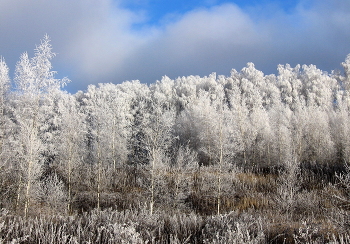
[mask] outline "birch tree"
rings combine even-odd
[[[100,84],[98,87],[90,85],[85,95],[84,104],[86,116],[88,123],[88,135],[90,139],[91,163],[96,167],[97,181],[97,206],[99,209],[101,200],[100,197],[103,189],[117,179],[112,179],[112,174],[115,173],[117,167],[125,166],[128,154],[127,143],[130,134],[131,122],[132,118],[129,112],[130,106],[129,98],[126,93],[122,92],[117,85],[109,84]]]
[[[10,157],[11,146],[9,142],[9,136],[11,128],[12,123],[7,115],[9,102],[8,102],[10,82],[9,73],[9,69],[5,62],[4,58],[0,57],[0,179],[0,192],[8,192],[9,189],[5,189],[9,187],[5,182],[9,179],[8,175],[13,175],[13,171],[11,173],[12,165],[9,161]],[[0,203],[5,202],[2,200],[0,200]],[[10,198],[8,195],[4,198]],[[4,189],[1,188],[4,187]]]
[[[80,175],[82,166],[82,159],[84,156],[84,151],[85,147],[84,142],[84,137],[86,132],[85,115],[80,110],[75,96],[62,92],[58,104],[58,111],[60,115],[60,133],[58,138],[55,138],[57,143],[57,147],[59,158],[54,162],[59,171],[66,179],[67,191],[67,197],[66,208],[68,213],[71,213],[72,209],[72,204],[74,197],[73,187],[75,183],[79,183],[79,181],[83,181],[83,179]]]
[[[88,148],[90,156],[89,155],[89,160],[94,170],[92,171],[96,172],[96,179],[93,180],[96,182],[96,195],[97,209],[100,209],[101,198],[102,182],[102,176],[104,164],[103,143],[104,139],[103,134],[105,128],[105,124],[107,120],[105,110],[106,106],[108,106],[100,96],[104,96],[104,94],[98,94],[96,86],[90,85],[86,94],[85,105],[85,109],[86,117],[88,125],[89,148]]]
[[[143,121],[142,126],[144,127],[145,149],[147,150],[149,161],[149,166],[151,175],[150,184],[150,214],[153,214],[155,201],[157,196],[157,186],[161,176],[162,171],[164,172],[166,168],[170,166],[169,153],[175,139],[174,135],[175,111],[173,107],[169,104],[164,102],[162,94],[154,90],[153,90],[148,109],[143,112],[147,114]]]
[[[5,109],[7,93],[10,85],[9,70],[8,66],[6,65],[5,61],[1,56],[0,59],[0,118],[0,152],[2,156],[5,136],[5,122],[6,124],[5,117]]]
[[[24,215],[27,216],[33,194],[32,187],[37,181],[41,173],[43,160],[42,156],[42,152],[45,146],[40,139],[40,123],[42,120],[41,106],[42,102],[52,89],[58,89],[65,84],[66,79],[60,80],[53,78],[56,72],[52,71],[51,60],[55,55],[52,51],[49,37],[46,35],[39,46],[35,50],[35,56],[30,60],[27,53],[22,54],[20,60],[16,66],[15,76],[14,80],[16,85],[16,93],[15,118],[17,122],[19,132],[17,136],[21,165],[22,176],[19,185],[19,189],[24,181],[25,193]],[[21,190],[17,192],[20,194]]]
[[[247,89],[252,87],[252,83],[246,83],[249,81],[247,79],[241,80],[240,75],[236,70],[232,70],[230,75],[229,81],[231,88],[228,92],[228,101],[235,121],[234,125],[235,124],[238,128],[237,140],[239,144],[237,155],[241,155],[241,159],[244,167],[248,166],[249,155],[249,151],[252,146],[254,141],[256,137],[256,131],[251,122],[250,118],[251,106],[253,101],[254,103],[254,98],[252,98],[253,94],[249,92],[247,94]]]

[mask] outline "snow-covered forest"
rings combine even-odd
[[[152,84],[144,84],[138,81],[126,81],[120,84],[108,84],[90,85],[85,92],[70,94],[62,89],[69,79],[56,79],[50,63],[55,55],[47,35],[36,48],[34,58],[25,53],[19,58],[12,80],[4,59],[0,58],[0,210],[0,242],[29,243],[45,242],[58,243],[65,238],[65,243],[100,242],[123,243],[189,243],[262,243],[350,243],[350,170],[350,54],[342,64],[344,70],[327,73],[312,65],[277,65],[277,75],[266,75],[249,63],[240,71],[232,70],[229,76],[217,75],[180,77],[174,80],[166,76]]]

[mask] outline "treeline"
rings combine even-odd
[[[127,81],[120,84],[109,84],[89,85],[87,91],[70,94],[61,89],[69,79],[56,79],[50,61],[54,55],[47,35],[35,50],[33,59],[24,53],[17,64],[13,81],[9,77],[9,71],[4,59],[0,59],[0,201],[0,207],[25,216],[41,212],[70,213],[112,207],[119,210],[147,208],[151,215],[160,209],[179,209],[186,212],[194,211],[205,215],[226,213],[235,210],[244,211],[250,208],[260,209],[275,203],[286,213],[296,209],[298,191],[311,190],[346,181],[346,165],[350,159],[350,55],[342,64],[344,72],[326,73],[312,65],[278,65],[278,75],[265,75],[250,63],[240,71],[232,70],[230,76],[218,76],[214,73],[206,77],[192,76],[178,78],[174,80],[167,77],[149,85],[134,81]],[[345,190],[334,195],[346,202],[348,194]],[[277,199],[267,199],[262,196],[262,192],[275,194]],[[254,197],[242,193],[254,187]],[[300,178],[307,171],[309,177]],[[349,187],[345,182],[342,189]],[[320,187],[320,182],[327,183]]]

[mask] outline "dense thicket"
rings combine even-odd
[[[50,60],[56,55],[51,51],[50,39],[46,36],[35,50],[35,56],[30,59],[25,52],[17,63],[13,83],[9,77],[9,71],[4,59],[0,59],[0,181],[0,207],[25,216],[43,212],[70,213],[112,207],[119,210],[147,208],[152,216],[156,209],[176,209],[185,213],[194,211],[201,215],[219,214],[250,209],[278,209],[287,215],[301,211],[299,205],[318,190],[329,192],[329,202],[318,202],[324,211],[341,206],[342,211],[348,211],[349,197],[349,175],[345,168],[350,160],[350,55],[342,64],[344,72],[327,73],[311,65],[278,65],[278,75],[265,75],[250,63],[240,71],[232,70],[230,76],[218,76],[214,73],[206,77],[193,76],[181,77],[173,80],[165,76],[161,80],[149,85],[134,81],[127,81],[120,84],[108,84],[90,85],[86,91],[70,94],[61,89],[68,80],[55,79]],[[348,218],[335,217],[345,230],[350,222]],[[125,233],[134,227],[118,226]],[[330,216],[322,215],[324,220]]]

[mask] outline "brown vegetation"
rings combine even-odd
[[[310,176],[306,174],[298,178],[300,183],[292,202],[285,202],[278,189],[283,184],[285,173],[273,174],[254,173],[236,169],[235,172],[222,174],[221,214],[216,216],[217,200],[217,192],[214,186],[217,172],[214,167],[202,167],[198,170],[191,172],[178,169],[165,169],[159,177],[161,184],[156,188],[154,212],[151,216],[149,209],[149,175],[146,168],[140,167],[135,168],[126,167],[118,169],[117,179],[100,194],[100,210],[97,209],[96,189],[81,191],[89,188],[89,182],[72,185],[73,202],[71,214],[64,211],[57,212],[56,205],[51,205],[46,202],[33,202],[27,217],[15,212],[15,209],[3,202],[8,210],[3,209],[0,216],[0,240],[4,243],[81,243],[85,242],[104,243],[298,243],[350,243],[350,220],[347,190],[343,183],[344,173],[333,183],[325,181],[313,186],[316,175]],[[10,178],[1,180],[3,184],[9,184]]]

